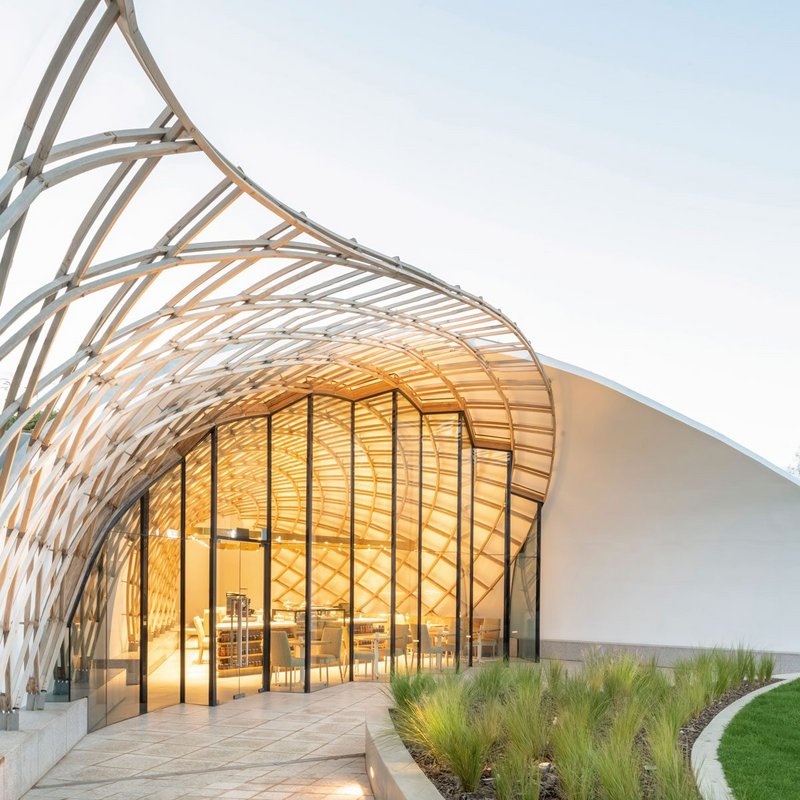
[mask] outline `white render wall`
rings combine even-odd
[[[556,459],[553,482],[543,513],[541,612],[543,649],[557,653],[560,643],[591,642],[665,646],[707,647],[746,644],[756,649],[800,654],[800,482],[713,432],[621,387],[571,366],[542,359],[553,386],[557,425]]]

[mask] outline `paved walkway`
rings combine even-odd
[[[354,682],[308,694],[264,693],[213,708],[185,705],[172,707],[118,723],[88,735],[25,796],[25,800],[75,800],[112,798],[116,800],[189,800],[213,798],[236,800],[286,800],[372,797],[364,762],[364,711],[387,703],[384,685],[371,682]]]

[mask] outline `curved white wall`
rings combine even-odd
[[[598,642],[640,645],[705,647],[743,643],[756,649],[800,654],[800,482],[714,433],[619,386],[560,362],[542,359],[553,386],[557,425],[555,476],[543,513],[541,634],[545,652],[557,652],[562,642]]]

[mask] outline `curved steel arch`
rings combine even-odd
[[[0,301],[27,265],[16,259],[30,209],[55,187],[94,173],[101,186],[90,198],[52,278],[20,300],[0,319],[0,357],[13,375],[0,422],[0,522],[4,533],[0,550],[0,684],[17,699],[30,675],[40,678],[50,670],[92,543],[122,503],[185,450],[185,441],[224,418],[272,410],[315,390],[355,399],[399,387],[424,411],[462,410],[476,446],[513,451],[513,494],[532,500],[545,500],[553,462],[554,420],[551,390],[535,352],[516,326],[480,298],[327,229],[276,199],[230,162],[203,136],[172,92],[140,33],[132,0],[83,0],[50,62],[31,103],[0,186]],[[60,141],[58,136],[88,72],[115,27],[166,106],[141,126]],[[158,181],[159,165],[178,156],[185,167],[215,169],[217,181],[152,243],[108,258],[103,249],[142,187]],[[249,239],[202,239],[205,230],[236,216],[237,204],[246,196],[263,209],[262,232]],[[66,319],[67,313],[91,297],[103,299],[97,316]],[[75,338],[72,355],[54,364],[55,342]],[[171,276],[180,276],[179,289],[163,285]],[[161,287],[160,306],[152,308],[152,295]]]

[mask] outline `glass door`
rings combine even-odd
[[[216,664],[217,668],[217,698],[220,703],[255,693],[262,687],[264,648],[264,615],[262,607],[263,591],[263,553],[259,542],[239,542],[219,538],[217,544]]]

